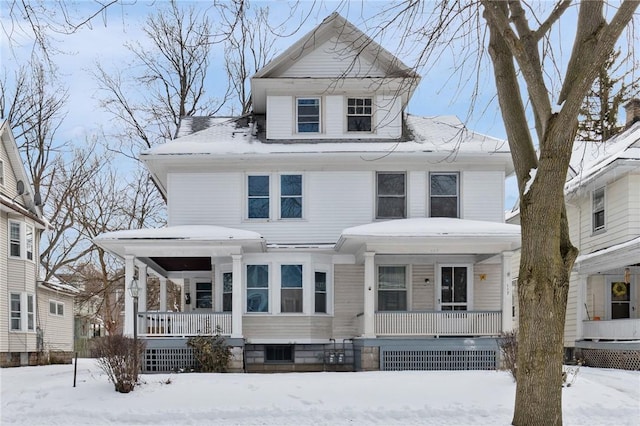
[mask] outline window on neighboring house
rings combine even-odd
[[[10,329],[13,331],[35,331],[35,298],[33,294],[25,293],[10,293]]]
[[[270,210],[269,203],[269,176],[264,175],[262,176],[248,176],[248,219],[268,219]]]
[[[378,271],[378,311],[407,311],[407,295],[406,266],[379,266]]]
[[[293,345],[266,345],[265,348],[265,355],[264,353],[265,362],[286,362],[290,363],[294,361],[294,352]]]
[[[405,173],[397,172],[377,172],[377,207],[376,218],[406,218],[406,196]]]
[[[281,265],[281,312],[286,313],[299,313],[303,312],[303,290],[302,265]]]
[[[281,196],[280,209],[280,214],[281,218],[302,218],[302,175],[280,175],[281,186],[280,195]]]
[[[300,133],[320,133],[320,98],[297,98],[297,131]]]
[[[269,278],[268,265],[247,265],[247,312],[269,312]]]
[[[26,251],[26,258],[29,260],[33,260],[33,246],[34,240],[33,227],[29,225],[25,225],[26,231],[25,241]]]
[[[196,282],[196,308],[208,309],[212,308],[212,282]]]
[[[315,309],[315,313],[327,313],[327,272],[319,272],[315,271],[315,292],[314,296]]]
[[[60,316],[64,316],[64,303],[53,300],[49,300],[49,308],[50,314]]]
[[[603,187],[598,189],[593,192],[593,232],[605,229],[605,188]]]
[[[347,103],[347,130],[350,132],[370,132],[372,129],[372,98],[366,97],[362,98],[348,98]]]
[[[18,222],[9,221],[10,229],[10,256],[15,257],[21,257],[21,224]]]
[[[222,274],[223,288],[223,312],[232,312],[232,292],[233,288],[232,279],[232,272],[226,272]]]
[[[440,217],[459,218],[459,196],[458,173],[430,173],[430,217]]]

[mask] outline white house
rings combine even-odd
[[[70,361],[73,348],[73,291],[69,289],[53,289],[50,285],[38,281],[40,235],[48,226],[42,214],[39,198],[29,186],[29,181],[8,121],[4,121],[0,126],[0,304],[3,313],[0,317],[0,366],[31,365],[49,360],[44,358],[53,355],[58,359]],[[47,312],[52,301],[58,303],[51,318]]]
[[[127,292],[125,307],[125,333],[145,339],[147,347],[143,368],[147,371],[162,371],[191,365],[186,337],[219,329],[233,348],[235,371],[315,371],[327,369],[492,369],[500,361],[495,337],[512,327],[511,254],[520,244],[520,226],[503,223],[505,177],[513,171],[507,142],[469,131],[455,116],[417,117],[404,111],[421,77],[339,15],[334,13],[252,77],[253,113],[239,118],[185,117],[177,139],[142,152],[140,156],[167,202],[168,226],[161,229],[126,230],[99,235],[94,242],[125,260],[126,283],[139,283],[138,316],[134,318],[134,298]],[[182,313],[166,311],[166,280],[182,284],[185,300]],[[161,285],[160,312],[147,312],[146,281],[150,274],[159,277]]]

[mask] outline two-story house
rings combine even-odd
[[[48,360],[42,357],[54,356],[69,360],[73,349],[73,290],[38,281],[39,271],[39,247],[40,235],[48,225],[42,214],[39,198],[29,185],[29,181],[8,121],[4,121],[0,126],[0,305],[2,314],[0,318],[0,366],[31,365]]]
[[[251,80],[253,114],[238,118],[186,117],[176,139],[143,152],[139,155],[167,202],[168,226],[160,229],[126,230],[99,235],[94,242],[125,260],[126,287],[140,288],[137,299],[126,293],[124,333],[144,338],[147,346],[143,369],[154,372],[189,366],[191,354],[185,343],[186,337],[219,329],[233,348],[234,371],[316,371],[326,369],[492,369],[500,362],[496,336],[512,327],[511,254],[520,244],[520,227],[504,223],[505,177],[513,171],[507,142],[469,131],[455,116],[417,117],[404,111],[421,77],[335,12],[258,72]],[[167,311],[166,280],[183,285],[184,297],[183,312]],[[149,312],[145,285],[150,274],[160,279],[160,311]]]

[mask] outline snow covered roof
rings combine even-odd
[[[53,277],[47,281],[43,281],[39,282],[40,286],[56,291],[66,293],[72,295],[78,294],[80,291],[79,289],[72,285],[64,283],[56,277]]]
[[[287,141],[277,142],[273,141],[263,142],[253,135],[250,127],[238,127],[235,119],[215,120],[210,127],[200,131],[151,148],[141,154],[141,159],[158,156],[171,155],[188,155],[197,154],[222,156],[303,153],[403,153],[421,152],[442,155],[486,154],[509,153],[508,143],[503,140],[469,131],[456,116],[421,117],[407,114],[406,122],[413,139],[409,141],[366,141],[354,140],[336,142],[335,140],[328,141],[298,142]]]
[[[620,268],[637,263],[640,258],[640,237],[636,237],[628,241],[600,250],[590,253],[580,255],[576,260],[574,270],[581,273],[590,273],[601,272],[613,269]]]
[[[412,218],[410,219],[401,219],[370,223],[345,229],[336,245],[337,250],[345,249],[349,251],[362,244],[371,243],[381,247],[387,244],[401,244],[413,251],[418,250],[423,250],[428,253],[436,253],[431,245],[442,247],[446,244],[456,244],[455,250],[462,252],[460,246],[466,246],[470,253],[490,252],[494,250],[512,250],[519,247],[520,241],[520,226],[502,223],[451,218]],[[498,245],[503,248],[498,249]]]
[[[160,228],[154,228],[125,230],[103,233],[94,238],[94,241],[119,240],[185,240],[214,241],[226,240],[230,241],[235,240],[262,240],[262,236],[256,232],[224,227],[207,225],[185,225]]]

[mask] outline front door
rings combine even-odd
[[[469,309],[469,281],[468,277],[470,269],[466,266],[442,266],[440,269],[440,296],[439,303],[441,311],[460,310],[465,311]]]

